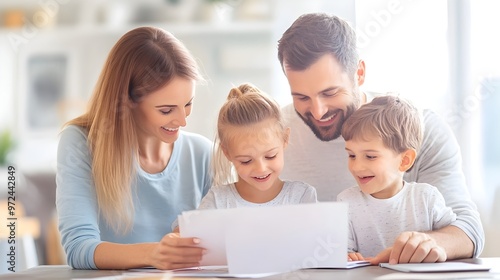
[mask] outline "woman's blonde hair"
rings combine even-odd
[[[226,101],[221,108],[219,114],[217,124],[217,130],[212,168],[213,178],[214,185],[222,185],[235,182],[236,178],[231,162],[225,156],[223,150],[227,149],[228,145],[236,135],[230,131],[235,127],[241,127],[246,126],[252,133],[250,126],[267,120],[275,120],[275,127],[278,137],[282,137],[283,142],[288,142],[288,135],[281,112],[279,105],[271,98],[252,84],[244,83],[237,87],[232,88],[229,93]]]
[[[370,102],[362,106],[351,115],[343,125],[342,132],[342,136],[345,141],[354,140],[370,140],[370,137],[380,137],[385,146],[397,153],[401,153],[409,149],[413,149],[418,152],[423,140],[423,133],[422,116],[418,109],[407,100],[393,95],[377,96]]]
[[[96,191],[99,212],[110,227],[117,232],[128,232],[132,226],[134,209],[131,186],[136,175],[136,166],[138,166],[138,145],[136,131],[136,125],[131,112],[141,98],[155,91],[169,83],[175,77],[196,80],[201,79],[196,62],[182,43],[171,34],[159,28],[147,27],[141,27],[129,31],[119,39],[110,52],[98,80],[86,113],[70,121],[65,125],[76,125],[85,129],[88,133],[88,143],[92,158],[92,176]]]

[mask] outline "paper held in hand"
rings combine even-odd
[[[288,272],[305,268],[349,268],[369,265],[369,262],[347,262],[348,204],[340,202],[321,202],[312,204],[287,205],[257,208],[242,208],[207,210],[198,210],[183,212],[179,217],[180,236],[185,237],[198,237],[201,241],[200,246],[208,250],[202,260],[201,265],[228,265],[229,274],[267,273],[275,273]]]

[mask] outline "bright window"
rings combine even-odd
[[[421,107],[433,109],[447,121],[453,130],[461,147],[464,171],[472,198],[476,202],[482,218],[488,245],[482,255],[497,254],[500,243],[490,237],[500,231],[498,217],[500,213],[500,184],[497,176],[500,170],[500,37],[497,30],[500,25],[500,1],[494,0],[455,1],[435,0],[410,1],[406,0],[356,0],[356,26],[361,55],[367,66],[367,76],[363,90],[379,92],[398,92]]]
[[[379,92],[397,92],[421,106],[429,107],[437,111],[442,111],[442,106],[447,97],[448,69],[447,32],[447,2],[442,0],[408,1],[373,0],[362,0],[356,2],[356,27],[361,58],[366,61],[367,73],[364,90]]]

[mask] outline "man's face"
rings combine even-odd
[[[294,106],[296,111],[304,122],[308,125],[316,136],[323,141],[330,141],[338,138],[341,134],[341,129],[344,122],[360,105],[361,94],[358,87],[363,80],[356,77],[350,77],[342,68],[342,67],[332,55],[326,54],[308,68],[302,71],[295,71],[287,68],[285,63],[284,71],[290,85]],[[351,82],[354,79],[356,83]]]

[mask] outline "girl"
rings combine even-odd
[[[284,165],[283,152],[287,145],[290,129],[284,126],[283,120],[279,106],[256,87],[249,84],[244,84],[230,90],[226,103],[222,107],[219,114],[217,126],[216,149],[213,167],[214,185],[201,202],[199,209],[227,208],[244,207],[242,206],[254,207],[284,204],[313,203],[317,201],[315,188],[305,183],[296,181],[282,181],[279,177]]]

